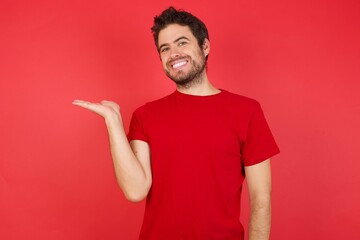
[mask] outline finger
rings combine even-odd
[[[88,102],[88,101],[79,100],[75,100],[74,102],[73,100],[73,104],[84,108],[95,112],[101,114],[101,108],[99,108],[101,105],[97,103]]]
[[[93,104],[91,102],[80,100],[74,100],[72,103],[72,104],[83,107],[87,107],[88,105]]]
[[[98,103],[94,103],[86,101],[80,100],[76,100],[72,102],[74,103],[73,104],[84,108],[93,112],[105,118],[106,116],[109,112],[107,108],[109,107],[102,105],[104,104]]]
[[[89,101],[79,100],[77,99],[72,102],[74,104],[90,103]]]

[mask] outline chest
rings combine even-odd
[[[241,120],[241,115],[237,112],[225,107],[221,107],[205,106],[201,105],[197,106],[176,106],[160,111],[154,112],[145,124],[145,131],[149,139],[150,146],[153,152],[164,151],[186,155],[186,154],[193,155],[198,153],[203,155],[207,153],[213,156],[226,156],[231,155],[240,157],[243,143],[246,136],[247,125],[246,116]]]

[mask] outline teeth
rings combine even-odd
[[[186,61],[182,62],[180,62],[173,65],[173,68],[177,68],[182,66],[186,64]]]

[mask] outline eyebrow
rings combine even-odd
[[[175,42],[172,43],[176,43],[179,42],[179,41],[184,39],[190,41],[190,39],[184,36],[182,36],[180,37],[173,41]],[[170,45],[166,43],[161,45],[160,45],[158,49],[160,50],[162,47]]]

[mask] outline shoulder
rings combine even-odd
[[[224,99],[227,103],[228,104],[233,107],[240,108],[244,110],[248,110],[252,111],[256,110],[260,108],[260,103],[256,100],[252,98],[238,94],[230,92],[226,90],[222,90],[223,92],[223,97]]]
[[[157,110],[158,109],[162,109],[168,107],[169,104],[172,100],[174,92],[163,97],[162,98],[147,102],[139,107],[134,111],[134,114],[145,114],[148,112],[152,112]]]

